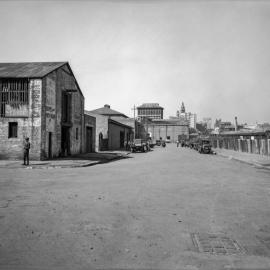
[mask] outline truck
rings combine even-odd
[[[200,154],[203,153],[207,154],[211,154],[212,153],[211,144],[209,139],[204,139],[202,138],[198,140],[198,149],[197,149]]]

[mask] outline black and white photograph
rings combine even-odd
[[[0,0],[0,270],[254,270],[270,270],[270,0],[12,0]]]

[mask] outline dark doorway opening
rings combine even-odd
[[[63,93],[62,102],[62,122],[65,123],[70,123],[71,119],[71,95],[66,93]]]
[[[70,128],[68,127],[62,127],[62,138],[61,143],[62,155],[65,156],[71,155],[70,154]]]
[[[93,138],[92,131],[93,133],[93,128],[91,127],[86,127],[86,152],[92,152],[93,150],[93,141],[92,143]]]
[[[124,148],[125,133],[124,131],[120,131],[120,148]]]
[[[48,141],[48,158],[51,159],[52,157],[52,132],[49,132]]]

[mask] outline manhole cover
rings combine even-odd
[[[270,237],[269,236],[267,237],[257,236],[257,237],[270,251]]]
[[[225,235],[215,234],[204,234],[193,233],[191,236],[193,243],[198,250],[200,252],[212,254],[223,255],[227,255],[243,253],[243,250],[238,243],[234,240]]]

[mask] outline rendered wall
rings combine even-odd
[[[164,141],[169,135],[170,137],[171,142],[175,142],[178,140],[178,136],[181,135],[187,135],[188,137],[189,131],[188,126],[182,125],[148,125],[148,133],[151,133],[152,135],[152,140],[154,141],[162,138]]]
[[[129,129],[119,125],[113,123],[109,123],[109,135],[108,146],[109,150],[117,150],[121,149],[120,142],[120,132],[124,132],[124,140],[127,140],[128,136],[128,133],[132,133],[132,128]]]
[[[109,118],[110,117],[101,115],[90,113],[91,112],[87,113],[96,119],[96,125],[95,142],[95,150],[96,152],[99,151],[100,147],[99,142],[99,134],[101,133],[103,137],[103,139],[108,139],[108,120]]]
[[[92,116],[85,114],[84,117],[85,132],[84,137],[84,145],[83,152],[87,152],[86,151],[87,132],[86,131],[87,127],[91,127],[92,129],[92,151],[94,152],[96,149],[96,118]]]

